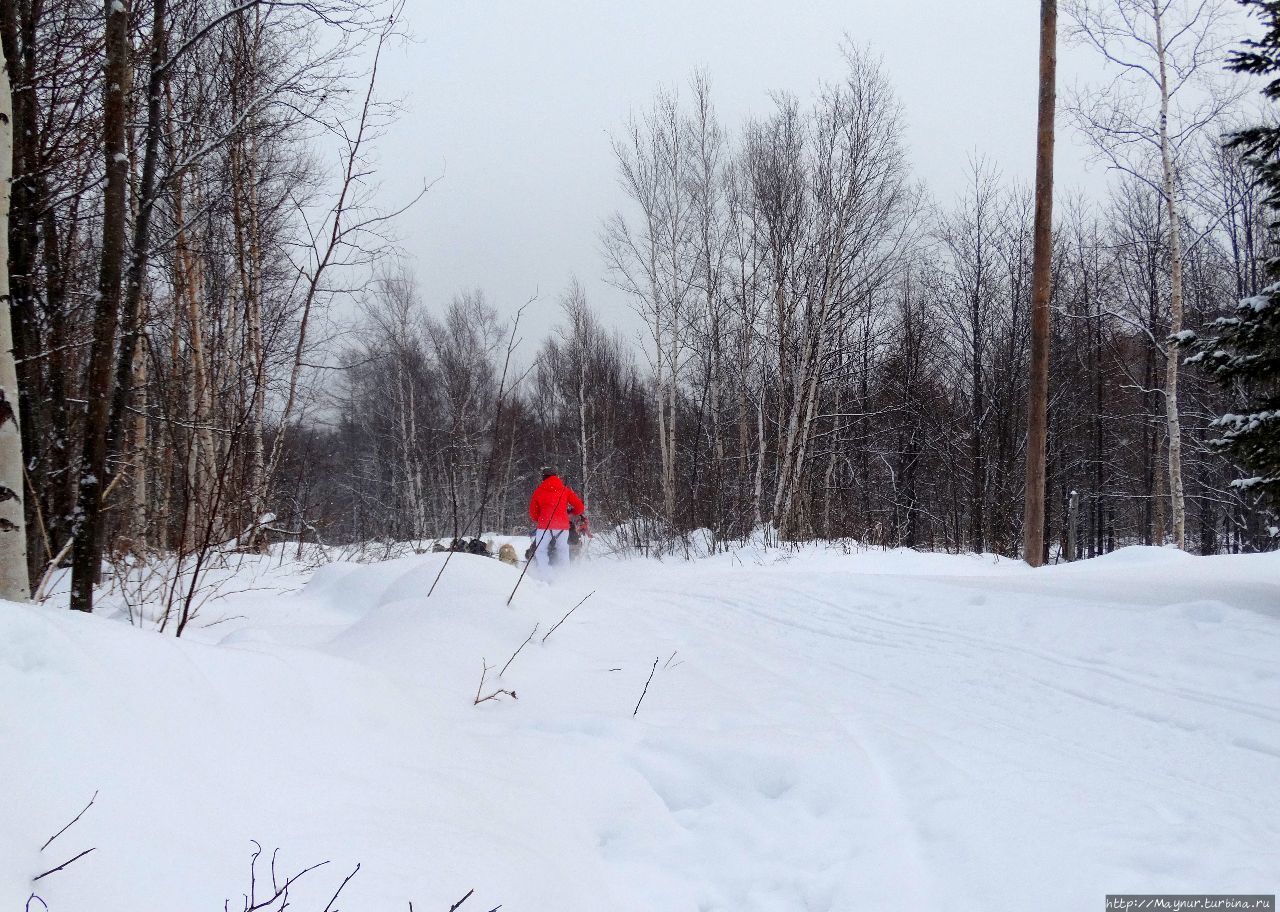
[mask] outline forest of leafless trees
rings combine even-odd
[[[620,190],[616,213],[600,213],[602,262],[580,266],[608,279],[612,299],[592,302],[576,281],[561,294],[559,328],[542,340],[524,338],[513,302],[489,302],[482,291],[423,288],[395,249],[396,222],[431,216],[374,207],[375,140],[394,112],[376,93],[378,54],[396,35],[397,7],[344,1],[110,0],[105,7],[80,0],[0,2],[4,57],[13,83],[14,176],[8,241],[30,587],[38,589],[57,567],[73,567],[75,607],[88,608],[104,561],[198,560],[213,547],[257,548],[272,540],[338,543],[524,531],[526,499],[540,465],[553,463],[586,500],[594,525],[638,546],[664,548],[698,528],[725,542],[765,530],[780,539],[852,538],[875,545],[1019,554],[1023,505],[1032,245],[1032,192],[979,153],[956,165],[967,177],[957,198],[937,199],[913,176],[894,84],[872,51],[849,47],[846,75],[804,99],[783,95],[742,125],[721,123],[707,76],[664,91],[612,132]],[[1170,36],[1146,68],[1187,81],[1175,99],[1157,80],[1154,107],[1126,92],[1126,112],[1071,98],[1069,116],[1113,170],[1102,198],[1058,191],[1053,258],[1046,545],[1054,560],[1090,556],[1128,544],[1178,542],[1201,553],[1271,548],[1273,518],[1234,482],[1240,471],[1213,446],[1212,418],[1232,409],[1233,396],[1170,353],[1169,335],[1205,324],[1260,288],[1273,243],[1253,178],[1221,140],[1243,117],[1242,102],[1208,76],[1214,6],[1110,0],[1075,9],[1076,37],[1119,56],[1116,22]],[[645,327],[642,340],[618,332],[607,315],[626,303]],[[1114,135],[1119,120],[1160,125],[1135,144]]]

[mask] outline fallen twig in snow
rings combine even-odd
[[[474,893],[474,889],[472,889],[461,899],[458,902],[451,906],[448,912],[454,912]],[[489,912],[498,912],[501,908],[501,904],[489,910]],[[413,912],[412,905],[409,912]]]
[[[595,589],[570,609],[544,636],[540,642],[545,643],[546,639],[582,604],[594,594]]]
[[[519,576],[505,604],[509,607],[513,599],[529,568],[534,562],[533,558],[527,558]],[[537,536],[536,529],[533,538],[536,547],[541,547],[548,531],[544,529],[541,536]]]
[[[499,673],[500,678],[504,673],[522,649],[528,644],[539,629],[539,624],[535,623],[535,626],[528,637],[508,660]]]
[[[329,863],[328,859],[312,865],[287,878],[283,884],[279,884],[276,876],[275,863],[279,848],[273,851],[270,868],[272,896],[259,902],[257,894],[256,864],[263,850],[261,844],[255,840],[251,840],[256,850],[251,854],[250,875],[250,889],[248,894],[242,894],[243,904],[241,912],[264,912],[280,901],[279,912],[288,905],[288,892],[290,887],[304,875]],[[230,912],[229,899],[224,904],[224,912]]]
[[[499,688],[488,695],[482,697],[481,694],[488,670],[492,667],[488,666],[486,661],[482,657],[482,675],[477,690],[473,705],[478,705],[483,702],[490,700],[496,700],[500,695],[504,694],[508,695],[513,699],[518,699],[516,691]]]
[[[250,884],[248,894],[242,894],[243,906],[240,912],[282,912],[290,907],[290,889],[303,875],[330,863],[326,860],[307,867],[280,883],[276,871],[276,861],[279,849],[273,850],[270,863],[271,895],[261,900],[257,898],[257,863],[263,851],[262,845],[255,840],[251,840],[256,850],[252,853],[250,868]],[[335,904],[345,889],[361,870],[363,864],[357,863],[352,871],[341,882],[322,912],[340,912]],[[455,912],[474,892],[474,888],[450,908],[448,912]],[[231,912],[230,899],[224,902],[224,912]],[[414,912],[414,905],[409,901],[408,906],[409,912]],[[31,912],[29,899],[27,912]],[[33,898],[43,902],[33,895]]]
[[[78,822],[95,802],[98,795],[96,790],[87,805],[68,823],[46,841],[39,851],[44,852],[55,840]],[[80,852],[61,864],[32,877],[32,884],[50,875],[65,869],[75,862],[95,851],[97,847],[93,847]],[[39,901],[47,910],[47,905],[43,899],[33,892],[29,897],[26,904],[26,909],[30,908],[32,901]]]
[[[43,878],[66,868],[76,861],[96,850],[96,847],[84,850],[62,864],[33,877],[33,883]]]
[[[42,845],[40,851],[44,851],[60,836],[81,819],[86,812],[95,802],[99,791],[95,791],[89,802],[74,819],[67,824],[60,830],[48,839],[44,845]]]
[[[356,875],[362,866],[358,862],[353,870],[343,881],[323,911],[324,912],[338,912],[338,910],[333,909],[333,905],[347,885]]]
[[[280,905],[276,912],[282,912],[289,903],[289,890],[302,876],[328,864],[328,859],[303,868],[291,877],[285,877],[284,883],[280,884],[275,875],[275,858],[280,852],[280,848],[271,853],[271,896],[261,900],[257,897],[257,861],[262,853],[262,844],[255,839],[250,839],[253,846],[253,853],[248,862],[248,894],[241,893],[244,903],[241,912],[266,912],[279,901]],[[230,904],[233,900],[227,899],[223,904],[223,912],[230,912]],[[347,881],[343,881],[343,886],[347,886]],[[342,887],[337,891],[342,893]]]
[[[660,656],[655,658],[651,672],[640,697],[633,712],[633,717],[636,716],[650,684],[656,671]]]

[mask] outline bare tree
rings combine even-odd
[[[129,34],[129,0],[105,0],[106,32],[102,143],[106,180],[103,206],[101,252],[92,344],[86,382],[87,388],[94,391],[88,406],[75,521],[71,535],[74,540],[71,609],[92,612],[94,590],[100,571],[100,544],[102,536],[102,493],[105,486],[108,425],[115,343],[121,299],[126,240],[127,190],[129,160],[126,148],[126,94],[131,82]]]
[[[1178,171],[1182,155],[1237,97],[1218,88],[1213,77],[1220,68],[1224,45],[1220,29],[1226,6],[1218,0],[1072,0],[1069,10],[1074,22],[1071,35],[1094,49],[1117,71],[1112,81],[1087,98],[1082,94],[1072,102],[1071,113],[1109,165],[1159,189],[1166,211],[1169,277],[1169,338],[1183,332],[1183,222],[1180,216],[1182,188]],[[1169,494],[1172,506],[1174,542],[1180,549],[1186,546],[1186,518],[1178,389],[1180,353],[1176,346],[1160,341],[1166,361],[1164,392],[1167,432]]]
[[[1003,303],[999,280],[999,240],[1007,228],[1008,200],[1002,190],[998,173],[990,162],[980,160],[970,161],[970,188],[955,210],[940,225],[940,239],[947,255],[941,264],[943,286],[942,305],[949,316],[953,348],[959,355],[957,388],[967,392],[968,419],[967,462],[963,475],[968,477],[967,507],[969,548],[979,553],[988,545],[987,519],[989,486],[988,439],[990,367],[994,327]]]
[[[652,344],[649,353],[656,387],[654,403],[661,472],[662,514],[668,523],[674,522],[676,509],[677,415],[679,392],[688,353],[688,313],[695,275],[690,267],[694,246],[693,209],[688,192],[692,166],[677,94],[660,91],[651,109],[642,120],[630,120],[625,138],[615,139],[613,145],[621,184],[638,211],[639,218],[630,222],[620,211],[608,220],[603,233],[606,255],[613,282],[631,297],[633,305],[646,323]]]
[[[810,226],[801,273],[803,306],[798,323],[798,358],[790,392],[789,416],[780,459],[779,480],[774,505],[775,521],[784,537],[796,532],[795,511],[819,413],[819,390],[822,379],[839,366],[841,331],[871,303],[873,293],[890,280],[909,253],[916,201],[907,177],[900,108],[881,65],[866,50],[846,48],[848,72],[844,82],[825,91],[814,114],[810,145]]]

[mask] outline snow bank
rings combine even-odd
[[[212,908],[246,890],[250,838],[283,850],[277,865],[286,872],[329,858],[291,894],[291,908],[318,912],[358,861],[362,871],[343,893],[344,910],[445,909],[474,887],[465,909],[756,910],[1099,908],[1106,892],[1266,891],[1280,873],[1280,592],[1277,555],[1196,559],[1165,549],[1126,549],[1105,559],[1035,571],[1003,559],[816,547],[792,551],[747,547],[697,561],[595,561],[553,586],[526,577],[510,608],[505,605],[519,572],[492,560],[456,553],[429,600],[444,554],[318,568],[247,561],[238,572],[248,583],[205,605],[200,623],[180,642],[108,619],[0,604],[0,776],[0,908],[23,908],[34,875],[93,845],[97,851],[39,885],[52,911]],[[42,854],[38,847],[97,793],[86,817]],[[516,692],[473,705],[485,664],[482,693]]]

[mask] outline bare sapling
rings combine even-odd
[[[268,868],[270,880],[269,886],[257,867],[264,848],[255,840],[251,840],[254,847],[250,864],[250,880],[248,891],[242,894],[242,903],[238,912],[282,912],[291,906],[290,891],[304,876],[331,863],[327,860],[310,865],[287,877],[277,872],[278,848],[272,851]],[[361,871],[363,864],[357,863],[353,869],[341,882],[321,912],[340,912],[337,902],[347,887]],[[476,892],[472,888],[459,900],[450,906],[448,912],[455,912]],[[232,912],[231,900],[224,901],[224,912]],[[414,912],[414,905],[409,901],[408,912]],[[489,911],[497,912],[500,906]],[[263,884],[258,882],[263,877]]]
[[[655,673],[657,669],[658,663],[661,659],[658,655],[655,659],[641,695],[633,712],[633,718],[637,715],[641,704],[646,695]]]
[[[81,851],[65,861],[36,875],[32,879],[33,885],[46,877],[64,870],[77,861],[96,851],[96,846]],[[50,837],[41,847],[41,854],[45,851],[61,836],[73,827],[95,803],[98,794],[95,790],[94,795],[80,812],[68,823]],[[33,902],[39,902],[45,909],[49,909],[44,900],[33,891],[29,896],[26,903],[26,908],[30,911]]]
[[[504,665],[499,674],[499,678],[503,675],[516,657],[531,640],[537,632],[540,625],[536,623],[534,628],[524,642],[517,649]]]
[[[540,642],[545,643],[550,636],[573,612],[595,594],[595,589],[586,596],[585,596],[568,611],[544,636]]]
[[[513,690],[499,688],[487,695],[481,696],[488,672],[492,667],[487,664],[487,661],[482,658],[482,674],[473,703],[475,705],[491,700],[497,700],[501,695],[505,695],[509,696],[513,699],[518,699],[516,692]]]
[[[515,312],[508,340],[495,410],[490,451],[486,463],[480,502],[473,518],[477,524],[477,536],[483,532],[483,518],[488,499],[494,469],[501,447],[501,431],[504,408],[508,391],[507,381],[512,355],[519,343],[517,335],[520,320],[524,310],[534,299],[530,299]],[[430,598],[448,566],[454,552],[452,548],[446,554],[445,559],[425,597]],[[455,499],[455,540],[459,537],[456,521],[456,497]],[[470,519],[462,529],[463,535],[470,530]]]

